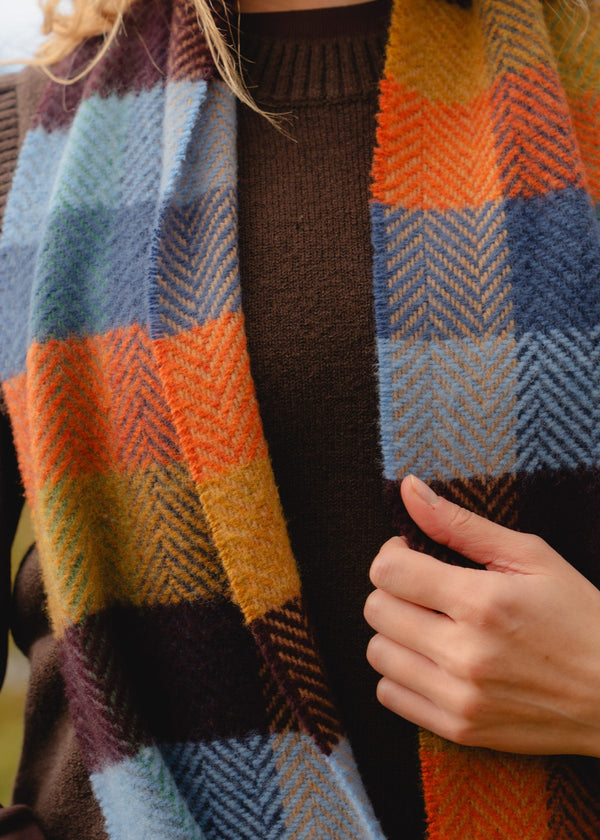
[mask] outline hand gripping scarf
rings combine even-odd
[[[382,838],[330,699],[305,613],[259,419],[245,345],[236,248],[235,101],[213,70],[192,9],[182,0],[139,3],[119,38],[85,79],[72,87],[50,85],[24,145],[8,206],[1,252],[1,373],[29,503],[32,508],[53,626],[60,646],[72,717],[110,839],[119,840]],[[600,194],[600,20],[557,0],[476,0],[469,9],[440,0],[398,0],[393,11],[375,150],[372,219],[384,480],[399,529],[421,546],[399,502],[397,482],[409,469],[432,483],[436,490],[506,525],[537,532],[599,584],[600,240],[594,205]],[[600,837],[600,762],[590,758],[517,756],[452,745],[423,732],[420,754],[430,840],[568,840]],[[93,55],[93,44],[59,71],[73,72]]]

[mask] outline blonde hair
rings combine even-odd
[[[39,0],[44,15],[43,32],[49,36],[38,51],[32,63],[42,67],[51,78],[66,84],[73,83],[89,72],[105,53],[123,25],[125,15],[138,0],[72,0],[72,11],[67,14],[59,10],[60,0]],[[239,99],[254,110],[264,113],[254,102],[243,81],[240,70],[240,58],[233,33],[225,0],[217,0],[219,8],[212,8],[210,0],[187,0],[196,12],[199,27],[203,32],[219,75]],[[57,79],[51,70],[52,66],[68,55],[87,39],[100,36],[104,39],[102,46],[91,63],[75,77],[67,79]]]
[[[50,77],[65,84],[73,83],[82,77],[100,60],[123,25],[124,16],[138,0],[71,0],[73,9],[71,13],[66,14],[59,11],[60,0],[39,0],[44,16],[43,32],[49,36],[37,53],[33,63],[43,68]],[[231,24],[226,0],[187,0],[195,10],[199,27],[204,34],[214,62],[220,76],[239,99],[254,110],[267,117],[269,121],[279,126],[281,116],[268,113],[257,106],[244,83],[240,69],[241,58]],[[74,50],[87,38],[102,36],[105,41],[91,63],[76,76],[69,79],[56,79],[52,72],[51,67]],[[600,0],[559,0],[566,8],[576,6],[588,12],[591,6],[600,7]],[[216,9],[212,2],[219,4]]]

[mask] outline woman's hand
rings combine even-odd
[[[443,499],[412,475],[402,482],[402,497],[410,516],[428,536],[486,567],[487,571],[450,566],[423,553],[411,550],[402,538],[393,538],[384,545],[371,566],[371,580],[377,588],[367,599],[364,617],[377,633],[368,646],[367,659],[382,676],[377,693],[379,701],[394,712],[447,739],[461,744],[529,754],[574,754],[600,756],[600,592],[540,538],[501,527]]]

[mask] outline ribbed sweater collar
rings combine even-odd
[[[391,4],[388,0],[374,0],[353,6],[286,12],[244,14],[240,16],[240,45],[247,81],[256,98],[262,103],[291,105],[318,100],[336,101],[360,95],[378,85],[380,77]]]

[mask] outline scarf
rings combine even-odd
[[[50,612],[77,736],[111,840],[231,838],[383,840],[331,698],[312,635],[261,428],[245,343],[236,243],[235,100],[216,74],[192,9],[184,0],[138,3],[121,33],[89,74],[72,86],[49,85],[24,144],[8,204],[0,253],[0,372],[36,533]],[[383,479],[397,528],[414,543],[456,562],[415,532],[399,499],[398,480],[410,470],[431,483],[436,491],[508,526],[538,532],[598,585],[599,447],[600,238],[594,203],[600,196],[600,17],[554,0],[475,0],[469,7],[440,0],[397,0],[392,13],[373,166],[372,219]],[[519,756],[457,746],[422,731],[419,756],[430,840],[568,840],[600,836],[600,764],[590,758]],[[96,52],[91,42],[57,70],[74,75]]]

